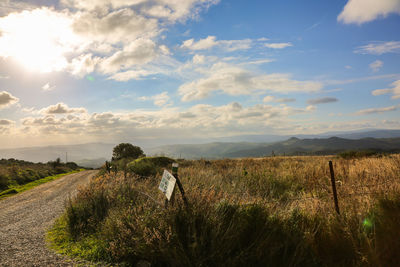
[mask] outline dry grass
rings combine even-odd
[[[180,161],[179,175],[189,199],[189,208],[184,206],[179,194],[175,194],[174,204],[165,209],[163,205],[164,197],[158,190],[159,177],[139,178],[131,174],[126,177],[122,174],[105,174],[94,179],[88,187],[80,190],[76,198],[69,202],[66,213],[58,222],[51,235],[53,242],[62,252],[97,260],[104,260],[134,264],[143,259],[149,261],[155,266],[219,266],[223,265],[240,266],[248,264],[255,266],[369,266],[387,266],[400,260],[400,235],[396,222],[400,220],[400,155],[352,159],[343,159],[335,157],[275,157],[260,159]],[[336,215],[332,198],[328,160],[334,163],[341,216]]]
[[[400,191],[400,154],[390,156],[353,159],[348,160],[335,157],[321,156],[274,157],[270,158],[232,160],[228,159],[211,161],[202,160],[184,162],[180,170],[180,177],[187,191],[212,190],[219,194],[225,199],[230,199],[246,203],[262,202],[267,205],[275,205],[279,212],[289,212],[295,208],[303,210],[311,214],[331,214],[334,210],[329,168],[328,164],[329,160],[333,160],[340,208],[343,213],[355,211],[360,214],[367,212],[377,197]]]

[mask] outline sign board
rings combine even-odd
[[[165,169],[160,183],[159,188],[166,196],[168,200],[170,200],[173,193],[176,182],[176,178],[170,173],[166,170]]]

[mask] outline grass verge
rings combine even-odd
[[[57,179],[67,175],[79,172],[85,170],[83,169],[78,169],[80,170],[76,170],[69,172],[50,176],[22,185],[20,185],[14,186],[0,193],[0,200],[2,199],[16,194],[30,189],[40,185]]]

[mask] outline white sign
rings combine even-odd
[[[169,201],[173,193],[176,182],[176,178],[170,173],[166,170],[164,170],[164,171],[161,182],[160,183],[159,188],[166,196]]]

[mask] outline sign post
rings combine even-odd
[[[170,173],[166,170],[164,170],[164,171],[161,182],[160,181],[159,189],[164,193],[168,200],[168,202],[171,198],[173,194],[176,182],[177,181],[175,177]]]
[[[172,166],[172,172],[174,176],[176,179],[177,184],[182,196],[182,198],[184,202],[185,206],[187,206],[187,201],[183,187],[178,175],[178,170],[179,164],[177,163],[173,163]]]
[[[332,190],[334,201],[336,211],[339,216],[340,214],[338,200],[336,188],[336,186],[333,167],[332,161],[329,161],[329,165],[331,177]]]
[[[173,163],[172,166],[172,174],[166,170],[165,169],[159,186],[159,190],[160,190],[164,193],[167,198],[168,199],[164,202],[166,207],[168,206],[168,201],[172,201],[173,200],[173,196],[175,185],[176,184],[177,184],[182,196],[185,206],[187,206],[188,205],[184,190],[178,176],[178,167],[179,167],[178,163]]]

